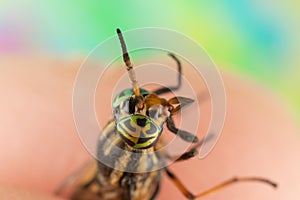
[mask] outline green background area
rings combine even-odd
[[[220,1],[211,0],[207,1],[118,1],[37,1],[30,0],[16,2],[0,1],[0,51],[30,51],[37,54],[41,52],[60,57],[77,56],[86,56],[96,45],[115,34],[116,27],[120,27],[123,31],[131,29],[146,27],[161,27],[176,30],[194,39],[205,48],[218,67],[248,76],[265,85],[278,94],[289,103],[290,107],[300,116],[300,83],[299,79],[300,71],[300,24],[300,15],[298,11],[300,7],[300,2],[295,0],[281,1],[249,1],[232,1],[228,0]]]

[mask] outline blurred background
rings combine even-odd
[[[76,135],[71,107],[72,84],[69,80],[74,79],[78,64],[100,43],[112,36],[116,35],[115,30],[118,26],[124,31],[137,28],[150,27],[160,27],[174,30],[189,36],[202,45],[224,74],[228,72],[252,81],[256,87],[267,88],[266,92],[271,91],[271,97],[287,105],[288,113],[293,113],[300,123],[300,1],[293,0],[279,1],[262,0],[184,1],[140,1],[136,0],[126,1],[99,1],[17,0],[0,0],[0,76],[0,91],[4,91],[0,119],[0,157],[7,161],[0,164],[0,182],[7,183],[40,191],[52,193],[67,175],[76,170],[89,155],[84,148],[72,148],[82,146]],[[214,151],[214,155],[204,162],[194,162],[191,166],[197,165],[198,169],[217,171],[206,176],[213,182],[219,182],[221,177],[231,176],[237,172],[243,174],[247,172],[260,175],[265,175],[279,182],[283,187],[282,198],[276,193],[271,195],[278,195],[278,199],[294,199],[288,196],[298,194],[299,180],[296,176],[299,171],[299,139],[288,133],[290,126],[286,125],[279,128],[281,119],[291,119],[276,113],[273,118],[267,119],[263,116],[253,119],[258,113],[266,113],[268,109],[259,112],[247,104],[247,91],[243,91],[244,97],[231,113],[231,119],[240,119],[240,109],[247,108],[251,115],[245,115],[239,129],[234,123],[227,123],[227,133],[243,133],[239,134],[226,134]],[[192,170],[188,170],[185,183],[189,183],[190,177],[196,176],[195,180],[200,180],[208,187],[211,183],[203,179],[201,173],[195,175]],[[259,119],[266,119],[267,128],[260,129],[266,123]],[[242,191],[233,189],[228,192],[236,191],[247,197]],[[252,118],[258,126],[254,128],[251,122]],[[235,158],[239,158],[238,163],[234,169]],[[250,190],[248,194],[261,195],[257,193]],[[57,69],[59,64],[64,70]],[[53,77],[54,81],[44,77]],[[267,164],[258,167],[262,162]],[[182,171],[187,167],[183,164]],[[262,140],[255,140],[259,136]],[[249,147],[256,147],[249,151]],[[48,70],[56,67],[54,71]],[[80,149],[74,154],[75,149]],[[175,196],[180,192],[174,192]]]
[[[125,30],[144,27],[161,27],[176,30],[192,38],[202,45],[220,68],[247,76],[264,85],[274,91],[287,101],[294,113],[300,118],[300,67],[300,16],[299,12],[300,2],[295,0],[279,1],[256,0],[234,1],[153,1],[145,3],[141,1],[110,1],[106,3],[82,1],[37,1],[33,0],[21,1],[8,1],[2,0],[0,4],[0,54],[4,55],[11,54],[32,54],[36,56],[47,56],[59,59],[77,57],[85,57],[97,45],[109,37],[115,35],[115,30],[117,26]]]

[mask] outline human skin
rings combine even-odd
[[[18,56],[1,56],[0,61],[0,89],[1,93],[0,104],[0,135],[1,157],[0,174],[0,199],[62,199],[58,197],[54,197],[53,192],[62,181],[71,173],[80,167],[90,156],[82,144],[77,134],[72,115],[72,91],[75,78],[82,59],[60,61],[43,58],[38,59],[31,56],[24,57]],[[259,183],[242,183],[231,186],[202,198],[207,199],[292,199],[298,198],[300,162],[300,139],[299,128],[287,106],[275,95],[263,88],[235,75],[228,75],[223,74],[227,98],[227,113],[225,125],[221,137],[213,150],[203,161],[196,158],[169,166],[189,190],[196,194],[234,176],[260,176],[268,178],[278,183],[279,187],[275,189]],[[158,199],[186,199],[168,178],[164,175]]]

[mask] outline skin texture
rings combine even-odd
[[[59,61],[48,59],[38,59],[33,57],[7,56],[0,58],[0,90],[2,94],[0,101],[0,135],[1,157],[0,174],[0,199],[60,199],[53,196],[53,192],[56,188],[70,173],[79,168],[90,156],[81,143],[76,131],[72,114],[72,89],[76,74],[82,60],[68,61]],[[219,141],[213,151],[203,161],[197,158],[174,164],[170,168],[194,194],[209,188],[214,185],[234,176],[253,175],[267,177],[279,183],[279,188],[275,190],[267,185],[252,183],[237,184],[203,198],[204,199],[294,199],[298,197],[300,162],[299,154],[300,150],[300,139],[299,128],[287,106],[282,103],[277,96],[257,85],[236,76],[226,74],[224,78],[227,98],[227,115],[224,129]],[[162,186],[158,199],[186,199],[164,175]]]

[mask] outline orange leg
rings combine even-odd
[[[195,195],[190,192],[182,183],[169,169],[165,168],[165,170],[170,179],[171,179],[184,196],[191,200],[205,196],[223,188],[233,184],[233,183],[244,182],[259,182],[267,184],[275,188],[277,187],[277,184],[267,179],[259,177],[235,177],[227,180],[205,191]]]

